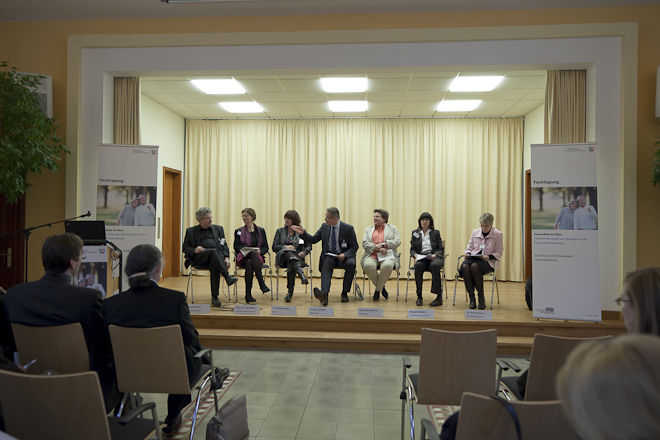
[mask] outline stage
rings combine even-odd
[[[447,295],[442,306],[432,307],[427,306],[436,296],[430,293],[430,281],[425,281],[423,294],[424,306],[415,306],[416,297],[414,279],[410,281],[407,302],[405,298],[406,278],[399,281],[399,300],[397,301],[397,282],[394,278],[386,284],[389,300],[373,301],[366,283],[364,291],[365,300],[356,300],[352,291],[348,303],[340,303],[341,279],[334,279],[327,307],[333,307],[334,317],[308,316],[308,307],[320,307],[319,301],[310,297],[311,288],[306,291],[298,279],[291,303],[283,302],[286,292],[286,277],[279,277],[279,299],[276,298],[276,277],[272,276],[272,293],[262,294],[256,282],[252,293],[260,310],[259,315],[240,315],[234,313],[234,290],[232,285],[230,301],[227,296],[227,287],[223,280],[220,296],[224,306],[220,309],[212,306],[209,314],[193,314],[192,318],[203,345],[209,347],[223,347],[313,349],[382,352],[419,352],[421,328],[431,328],[454,331],[474,331],[494,328],[498,330],[498,355],[530,355],[534,333],[540,333],[569,337],[594,337],[627,333],[617,312],[606,312],[601,323],[534,319],[524,300],[524,284],[498,281],[500,303],[495,292],[491,320],[466,319],[465,312],[468,306],[463,283],[459,282],[457,288],[456,305],[452,305],[454,294],[454,281],[447,280]],[[194,304],[211,304],[210,285],[208,276],[194,276]],[[188,279],[186,275],[161,280],[160,286],[185,292]],[[426,309],[434,311],[434,319],[408,319],[408,309]],[[383,308],[383,318],[358,317],[358,307]],[[283,316],[271,315],[271,306],[286,306],[297,307],[297,316]],[[245,288],[243,277],[238,277],[238,304],[244,304]],[[487,307],[490,312],[491,282],[485,281]],[[314,286],[320,287],[320,278],[314,278]],[[362,287],[362,277],[357,280]],[[265,282],[270,286],[268,276]],[[188,302],[192,300],[189,293]]]

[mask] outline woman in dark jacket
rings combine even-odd
[[[255,225],[256,215],[255,211],[251,208],[245,208],[242,212],[242,218],[244,226],[235,230],[234,245],[234,249],[236,253],[236,262],[237,266],[245,269],[245,274],[246,292],[245,299],[247,303],[256,302],[251,293],[252,289],[253,279],[255,275],[259,283],[260,288],[264,294],[270,291],[263,279],[262,267],[264,262],[264,255],[268,253],[269,248],[266,235],[264,228]],[[242,248],[257,248],[243,254]]]
[[[423,275],[424,271],[430,271],[432,276],[432,282],[431,293],[435,293],[438,296],[428,305],[433,306],[438,306],[443,304],[441,277],[441,270],[444,264],[444,249],[441,237],[440,232],[434,228],[433,218],[430,213],[425,212],[420,215],[418,222],[419,228],[412,232],[410,255],[416,260],[414,267],[417,295],[416,305],[423,306],[422,291]]]
[[[285,213],[284,218],[285,226],[277,230],[274,239],[272,247],[273,251],[277,253],[276,258],[276,264],[282,268],[287,268],[287,284],[288,292],[285,298],[285,302],[290,302],[292,298],[296,274],[300,277],[302,284],[309,284],[302,268],[302,262],[307,254],[311,252],[312,246],[301,243],[299,234],[290,228],[294,225],[300,226],[301,222],[299,214],[294,210],[290,210]]]

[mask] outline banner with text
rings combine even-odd
[[[115,244],[123,252],[123,262],[132,248],[139,244],[155,244],[156,233],[158,153],[158,146],[142,146],[99,144],[96,219],[105,221],[107,240]],[[127,277],[123,276],[122,291],[128,288]],[[119,276],[118,268],[112,272],[114,277]]]
[[[599,271],[598,233],[597,151],[595,143],[574,144],[547,144],[531,146],[532,213],[531,218],[532,227],[533,279],[533,318],[539,318],[590,321],[601,321],[600,280]]]

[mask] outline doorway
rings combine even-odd
[[[176,277],[181,276],[180,262],[181,252],[181,214],[182,202],[181,198],[182,182],[182,172],[171,168],[163,167],[163,202],[162,229],[163,233],[162,238],[162,250],[167,263],[162,274],[163,278]]]

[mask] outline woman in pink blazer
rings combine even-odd
[[[493,227],[494,218],[492,214],[488,213],[484,213],[480,218],[480,228],[473,230],[465,252],[465,259],[461,267],[461,275],[464,280],[466,289],[470,299],[469,309],[476,309],[474,290],[475,286],[478,293],[479,309],[486,309],[483,286],[483,276],[499,268],[499,262],[501,259],[503,251],[503,239],[502,232]]]

